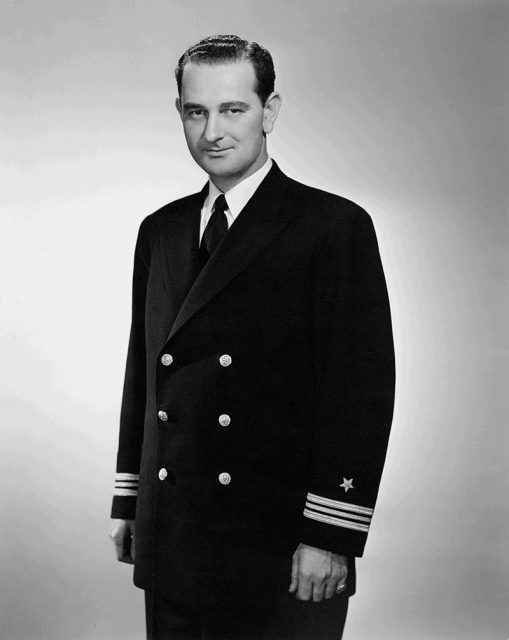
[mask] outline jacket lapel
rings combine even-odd
[[[208,183],[200,192],[191,196],[182,203],[182,209],[173,215],[169,223],[164,225],[160,237],[160,250],[162,258],[163,274],[166,287],[170,296],[174,312],[173,321],[176,317],[200,270],[200,265],[198,247],[200,219],[201,209],[208,190]]]
[[[252,262],[258,255],[282,230],[289,223],[280,219],[278,215],[282,204],[287,180],[274,161],[271,170],[231,226],[227,234],[194,282],[181,306],[168,338],[169,340],[194,315],[217,294],[236,276]],[[193,241],[198,244],[197,234]],[[181,265],[185,272],[186,267]]]

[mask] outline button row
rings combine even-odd
[[[221,414],[218,419],[219,424],[222,426],[229,426],[231,422],[231,417],[227,414]],[[159,411],[158,412],[158,417],[161,421],[165,422],[168,421],[168,415],[165,411],[161,410]]]
[[[222,354],[219,359],[220,366],[226,367],[230,366],[232,362],[232,357],[228,354]],[[230,474],[226,472],[221,472],[218,477],[220,484],[227,485],[231,482],[231,478]],[[231,417],[227,414],[221,414],[218,419],[220,426],[228,426],[231,422]],[[170,366],[173,362],[173,357],[169,354],[163,354],[161,358],[161,363],[165,366]],[[165,468],[161,468],[158,473],[159,480],[163,481],[167,478],[168,474],[167,470]],[[158,418],[164,422],[168,421],[168,414],[164,411],[160,410],[158,413]]]
[[[219,362],[223,367],[227,367],[231,365],[232,361],[232,357],[228,354],[224,354],[219,357]],[[161,357],[161,362],[164,366],[168,366],[172,364],[174,360],[173,356],[170,354],[163,354]]]
[[[219,474],[218,478],[219,482],[223,485],[227,485],[231,482],[231,478],[230,474],[226,472],[223,472]],[[158,473],[158,476],[161,481],[164,481],[168,476],[168,472],[165,468],[161,468]]]

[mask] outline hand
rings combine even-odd
[[[112,519],[109,535],[115,546],[118,561],[132,564],[134,563],[135,555],[134,545],[135,535],[135,520]]]
[[[297,600],[312,600],[316,602],[331,598],[335,595],[337,586],[345,584],[348,571],[348,557],[300,543],[293,556],[291,582],[289,589],[289,593],[295,593]]]

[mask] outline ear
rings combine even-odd
[[[175,100],[175,105],[176,109],[179,114],[179,115],[182,120],[182,113],[181,106],[181,102],[179,97],[178,96]]]
[[[266,135],[271,132],[273,128],[279,112],[282,103],[282,99],[280,94],[276,92],[272,92],[268,97],[263,108],[263,130]]]

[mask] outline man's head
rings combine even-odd
[[[274,91],[275,73],[271,54],[257,43],[245,40],[235,35],[216,35],[205,38],[187,49],[179,60],[175,72],[179,96],[181,96],[183,71],[187,63],[215,65],[239,62],[248,62],[252,64],[256,78],[255,90],[263,106],[269,95]]]
[[[226,191],[261,167],[267,158],[266,142],[265,137],[272,129],[279,110],[281,98],[273,89],[275,76],[271,56],[267,51],[255,43],[250,43],[235,36],[213,36],[204,40],[187,50],[180,59],[176,72],[179,95],[176,101],[176,106],[182,120],[187,144],[194,159],[211,177],[219,188]]]

